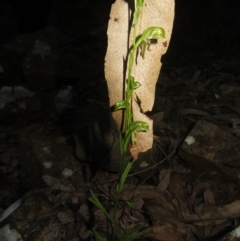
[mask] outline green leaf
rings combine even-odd
[[[132,132],[131,137],[131,141],[132,143],[136,143],[137,138],[136,137],[136,132],[134,132],[136,131]]]
[[[131,90],[133,85],[133,84],[135,81],[134,77],[132,76],[130,76],[127,83],[128,83],[128,84],[130,88]]]
[[[107,211],[103,206],[93,191],[90,188],[91,198],[88,198],[88,200],[95,204],[103,213],[108,220],[111,224],[113,226],[114,226],[114,222],[109,215]]]
[[[152,229],[150,228],[145,229],[141,231],[139,231],[143,228],[140,226],[138,227],[137,227],[131,230],[126,233],[120,238],[119,237],[118,241],[131,241],[139,239],[140,237],[146,233],[147,233]]]
[[[159,27],[150,27],[146,29],[142,32],[141,38],[145,40],[154,39],[160,39],[165,37],[165,30],[163,28]]]
[[[135,203],[135,197],[132,197],[131,200],[127,201],[126,202],[128,206],[129,210],[130,209],[132,208],[134,203]]]
[[[121,133],[119,133],[119,137],[120,147],[120,152],[122,157],[124,154],[123,145],[124,147],[124,141],[123,137]]]
[[[98,241],[106,241],[108,240],[102,237],[93,229],[92,230],[92,234],[96,239]]]
[[[132,89],[134,90],[138,89],[141,85],[139,82],[134,82],[133,85]]]
[[[149,130],[149,126],[146,122],[142,121],[134,121],[130,124],[129,129],[131,131],[135,131],[139,132],[143,131],[147,131]]]
[[[124,146],[123,148],[124,150],[127,149],[127,146],[130,140],[130,137],[133,143],[136,141],[136,137],[135,132],[141,132],[148,131],[149,129],[149,127],[147,123],[143,121],[134,121],[132,122],[131,122],[127,130],[126,131],[125,137],[124,140]]]
[[[114,110],[116,111],[122,109],[126,109],[126,101],[125,100],[117,102],[114,106]]]
[[[130,76],[129,81],[128,79],[129,90],[132,91],[140,87],[141,85],[139,82],[135,81],[135,80],[133,76]]]
[[[134,49],[136,49],[141,45],[143,44],[144,46],[144,48],[146,48],[146,44],[150,44],[149,41],[149,40],[154,39],[160,39],[165,37],[165,30],[163,28],[159,27],[150,27],[146,29],[145,29],[142,34],[137,40],[134,46]]]
[[[144,2],[144,0],[137,0],[136,3],[137,3],[137,7],[142,7]]]
[[[131,168],[133,164],[133,161],[129,162],[121,175],[117,186],[117,192],[121,192],[122,191],[122,187],[124,183]]]

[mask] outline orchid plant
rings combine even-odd
[[[124,125],[122,133],[120,135],[120,165],[119,178],[118,183],[116,189],[116,196],[114,206],[114,212],[111,217],[98,198],[92,190],[90,190],[91,197],[88,199],[93,203],[101,210],[107,219],[111,227],[111,241],[115,241],[116,239],[115,231],[116,213],[119,208],[119,203],[121,195],[123,191],[123,184],[124,184],[133,164],[133,160],[125,164],[126,156],[129,145],[136,142],[136,133],[139,132],[148,131],[149,127],[147,123],[142,121],[133,121],[133,115],[131,105],[133,91],[137,89],[142,85],[137,81],[136,81],[132,73],[133,66],[135,62],[139,50],[141,57],[144,58],[147,50],[151,44],[151,40],[161,39],[165,37],[165,32],[163,28],[159,27],[150,27],[144,30],[140,36],[136,36],[137,27],[139,22],[139,19],[141,12],[143,6],[144,0],[134,0],[135,7],[134,11],[133,20],[133,28],[134,26],[133,39],[134,39],[129,51],[128,58],[128,63],[125,96],[124,100],[120,101],[115,104],[115,111],[121,110],[125,110],[124,121]],[[145,233],[149,231],[149,229],[142,230],[141,226],[126,232],[122,237],[117,239],[117,241],[130,241],[135,240],[142,236]],[[95,230],[91,230],[93,235],[97,241],[108,241],[103,237],[101,237]]]

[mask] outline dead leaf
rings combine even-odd
[[[136,198],[134,201],[131,211],[133,217],[137,218],[140,222],[141,221],[145,220],[144,216],[142,212],[139,212],[142,210],[143,206],[145,203],[142,198]]]
[[[75,215],[72,211],[68,209],[69,210],[63,211],[58,212],[57,216],[58,220],[62,223],[66,223],[73,222],[75,219]]]
[[[78,234],[80,226],[78,223],[70,222],[72,223],[70,223],[67,225],[65,234],[68,241],[80,241],[79,236],[78,238]]]
[[[208,204],[212,205],[217,204],[215,202],[215,198],[213,192],[212,193],[210,189],[206,189],[208,190],[204,191],[203,195],[204,197],[204,202],[208,203]]]
[[[60,230],[60,228],[58,224],[51,224],[53,225],[49,225],[49,230],[51,230],[51,232],[50,236],[53,240],[56,239],[59,234]]]
[[[173,170],[163,169],[160,171],[159,178],[159,182],[158,186],[160,189],[161,190],[166,190],[168,188],[171,175],[172,171]]]
[[[169,203],[166,203],[166,199],[164,203],[163,200],[159,201],[158,199],[153,199],[155,200],[150,200],[146,205],[146,209],[149,214],[154,226],[160,226],[168,224],[170,225],[170,224],[175,226],[179,232],[184,233],[186,233],[186,229],[185,224],[179,221],[175,209],[174,205],[168,202]]]
[[[184,209],[188,209],[189,208],[189,204],[187,198],[187,192],[185,183],[182,175],[174,172],[171,175],[171,177],[169,185],[168,190],[172,195],[174,197],[176,197],[173,200],[177,199],[178,206],[183,206]],[[191,191],[188,192],[191,193]]]
[[[141,198],[152,199],[157,197],[163,195],[163,191],[158,187],[149,185],[141,185],[139,186],[133,186],[126,189],[126,191],[124,191],[121,197],[124,200],[131,200],[131,198],[136,197]]]
[[[85,201],[87,197],[86,193],[85,193],[81,190],[76,190],[73,194],[72,201],[73,205],[75,203],[83,202]]]
[[[196,202],[197,201],[198,201],[196,198],[197,194],[201,193],[202,191],[203,186],[202,185],[200,182],[199,184],[197,184],[192,187],[192,192],[189,198],[189,203],[190,207],[193,207]]]
[[[71,192],[75,191],[75,187],[71,184],[69,184],[59,183],[61,184],[57,184],[52,187],[53,189],[62,191],[67,192]]]
[[[89,221],[90,214],[89,213],[89,208],[87,204],[85,203],[83,203],[80,207],[78,211],[78,212],[80,215],[80,216],[84,218],[84,221]]]
[[[67,142],[66,137],[62,136],[60,136],[58,137],[54,140],[57,144],[67,144]]]
[[[88,237],[89,239],[89,237],[91,233],[89,229],[86,225],[85,223],[82,223],[79,233],[79,235],[82,240],[86,240]]]
[[[101,210],[98,209],[94,211],[94,221],[95,219],[94,227],[95,229],[99,229],[103,232],[108,232],[109,223],[108,223],[107,219]]]
[[[179,163],[175,158],[173,161],[173,171],[180,174],[185,174],[190,173],[190,169],[185,167],[184,165],[180,164]]]
[[[240,201],[238,200],[226,205],[210,206],[209,204],[205,203],[201,204],[196,207],[195,208],[195,213],[197,214],[190,214],[187,212],[182,212],[183,216],[184,216],[185,220],[189,221],[194,220],[194,224],[198,226],[205,226],[212,225],[212,226],[221,224],[227,222],[230,216],[231,217],[238,215],[240,212]],[[197,223],[196,220],[200,220]]]
[[[150,232],[145,235],[148,238],[153,239],[159,241],[184,241],[184,235],[177,230],[177,229],[173,227],[169,227],[166,225],[162,226],[153,226]]]

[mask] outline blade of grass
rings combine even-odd
[[[97,197],[91,189],[90,188],[91,198],[88,198],[89,200],[90,201],[96,205],[103,213],[108,220],[112,226],[114,226],[114,222],[110,216],[109,215],[107,211],[103,206]]]

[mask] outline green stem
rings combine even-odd
[[[132,69],[134,62],[136,54],[137,47],[136,46],[136,33],[139,19],[141,11],[142,6],[144,2],[144,0],[134,0],[134,4],[135,10],[134,8],[133,23],[134,30],[133,37],[133,46],[130,51],[129,56],[128,71],[127,84],[127,88],[125,93],[126,107],[125,112],[126,110],[125,121],[124,130],[127,130],[132,120],[131,105],[132,91],[130,88],[130,83],[132,76]]]

